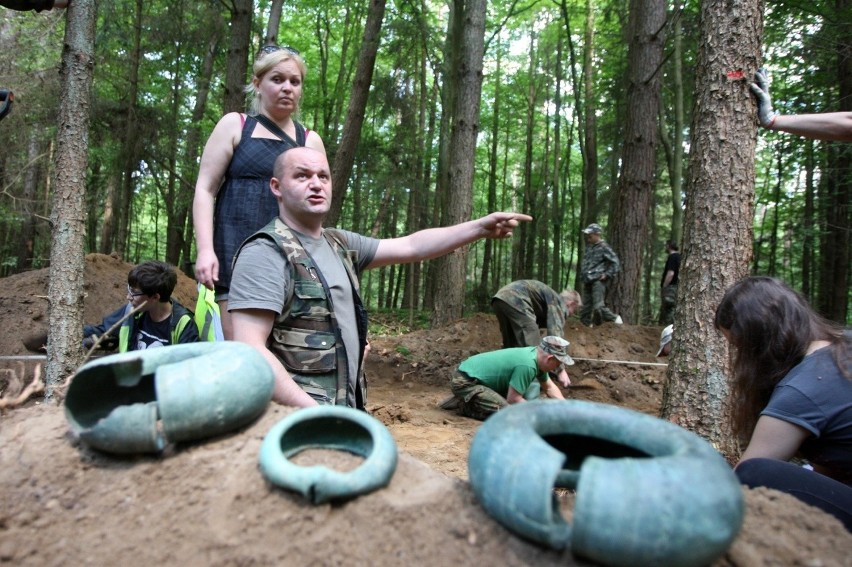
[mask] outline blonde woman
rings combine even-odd
[[[294,117],[299,108],[306,69],[304,61],[294,48],[270,45],[263,48],[254,64],[252,80],[246,91],[254,94],[249,114],[230,113],[221,118],[210,135],[202,155],[193,204],[193,214],[197,248],[195,271],[197,281],[216,292],[216,300],[220,307],[224,337],[229,340],[232,336],[231,319],[227,309],[232,259],[242,241],[275,218],[278,212],[276,200],[269,187],[275,159],[287,149],[303,146],[325,152],[323,141],[317,133],[304,128]]]

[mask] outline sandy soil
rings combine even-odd
[[[345,503],[313,506],[301,497],[275,488],[264,480],[257,469],[258,448],[265,433],[291,409],[272,404],[253,425],[216,439],[170,447],[163,455],[117,458],[88,449],[70,436],[62,407],[34,397],[23,407],[3,413],[0,423],[0,563],[20,565],[142,564],[197,565],[377,565],[584,564],[568,552],[555,552],[515,537],[489,518],[477,504],[467,480],[467,452],[478,423],[437,407],[448,394],[447,373],[464,357],[500,346],[495,318],[482,313],[441,329],[392,336],[374,336],[367,368],[370,384],[368,410],[389,428],[400,450],[400,462],[389,487]],[[747,508],[744,527],[728,552],[716,565],[817,566],[852,566],[852,536],[836,520],[785,495],[770,490],[744,490]],[[575,322],[565,332],[578,363],[569,372],[575,387],[565,391],[566,397],[614,404],[655,415],[658,411],[665,368],[598,362],[604,360],[653,362],[660,328],[606,325],[588,330]],[[45,327],[47,272],[35,271],[3,279],[0,286],[1,356],[24,355],[21,337]],[[128,265],[113,257],[94,255],[87,257],[85,320],[94,322],[123,301]],[[35,360],[0,362],[0,395],[13,397],[33,375]],[[324,462],[342,470],[357,465],[357,457],[330,451],[309,451],[299,456],[300,464]],[[176,295],[187,306],[194,305],[194,282],[182,276]],[[572,494],[559,495],[565,517],[570,516]]]

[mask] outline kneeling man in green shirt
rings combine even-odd
[[[532,397],[537,397],[540,388],[548,398],[564,399],[561,390],[548,375],[558,371],[561,367],[575,364],[568,352],[569,342],[558,336],[546,336],[537,347],[508,348],[474,355],[461,363],[451,379],[451,390],[458,403],[459,413],[472,418],[482,420],[508,405],[525,401],[525,394],[536,392]],[[563,387],[570,386],[570,380],[565,372],[559,372]]]

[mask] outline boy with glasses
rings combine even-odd
[[[126,318],[118,328],[112,330],[104,342],[117,344],[119,352],[148,349],[177,344],[199,342],[198,331],[190,311],[170,297],[177,283],[177,275],[173,267],[167,263],[159,261],[147,261],[133,268],[128,275],[127,295],[128,303],[107,316],[99,325],[85,325],[83,329],[85,347],[89,349],[97,338],[105,334],[120,320],[132,311],[136,310],[134,314]]]
[[[113,350],[117,347],[119,352],[147,349],[199,341],[198,327],[193,319],[193,313],[170,297],[177,283],[177,274],[170,264],[159,261],[147,261],[132,268],[127,277],[127,303],[105,317],[98,325],[83,325],[83,347],[89,349],[98,341],[98,349]],[[47,333],[37,333],[24,339],[24,344],[29,351],[43,352],[47,343]]]

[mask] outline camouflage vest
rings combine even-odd
[[[259,237],[268,237],[277,243],[288,262],[291,277],[282,313],[276,317],[268,347],[282,363],[295,382],[320,404],[345,405],[349,378],[347,354],[332,303],[330,290],[322,274],[293,231],[279,219],[276,219],[246,241]],[[358,370],[355,385],[356,408],[365,408],[366,387],[361,366],[367,331],[367,317],[359,293],[359,281],[343,237],[336,230],[324,230],[323,235],[341,260],[351,283],[359,337]]]

